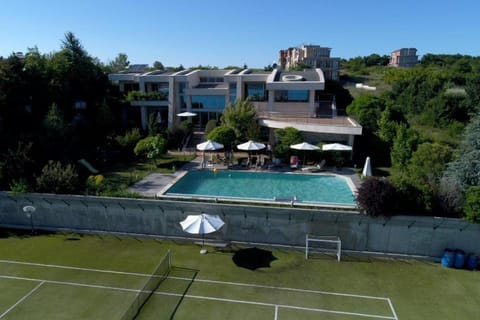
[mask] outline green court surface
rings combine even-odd
[[[209,247],[209,254],[200,255],[199,246],[189,243],[167,241],[145,238],[65,234],[45,234],[33,236],[4,231],[0,235],[0,319],[121,319],[169,249],[172,254],[172,267],[167,277],[144,305],[137,317],[142,320],[157,319],[270,319],[274,320],[313,319],[339,320],[344,319],[477,319],[480,301],[480,273],[476,271],[445,269],[437,263],[414,260],[384,259],[361,256],[343,255],[341,262],[326,256],[305,260],[303,251],[270,249],[275,257],[269,266],[254,271],[237,266],[232,259],[237,247],[219,251]]]

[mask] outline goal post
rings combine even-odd
[[[341,241],[340,237],[336,236],[318,236],[306,234],[305,255],[305,259],[308,259],[311,254],[315,252],[320,253],[326,253],[335,254],[337,258],[337,262],[341,260]]]

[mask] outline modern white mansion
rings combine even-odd
[[[131,101],[131,107],[140,109],[142,127],[146,129],[149,114],[154,112],[159,119],[171,128],[182,120],[177,114],[187,111],[198,114],[193,118],[193,122],[203,127],[211,119],[219,120],[224,108],[238,99],[250,99],[256,108],[260,125],[269,129],[270,138],[273,143],[273,129],[289,127],[294,127],[302,132],[306,140],[315,143],[322,141],[336,141],[353,145],[354,135],[362,135],[362,127],[353,119],[343,116],[337,116],[335,97],[324,95],[325,79],[322,69],[287,72],[275,68],[272,72],[247,70],[203,70],[193,69],[174,72],[159,70],[148,72],[138,69],[132,68],[128,71],[109,75],[109,79],[119,84],[120,91],[125,92],[139,90],[142,96],[137,100]]]

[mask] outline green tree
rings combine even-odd
[[[459,155],[457,159],[449,163],[445,174],[449,181],[459,186],[464,192],[468,187],[473,186],[480,185],[480,115],[476,115],[466,127],[463,140],[459,149]]]
[[[470,186],[466,191],[465,208],[464,206],[465,220],[474,223],[480,223],[480,186]]]
[[[116,58],[107,65],[107,71],[113,73],[121,71],[127,69],[130,64],[127,54],[123,53],[119,53]]]
[[[18,142],[17,146],[13,149],[9,149],[2,155],[3,161],[0,161],[0,185],[5,188],[15,181],[32,181],[33,175],[35,168],[35,161],[33,157],[33,150],[32,152],[33,143]]]
[[[406,179],[410,185],[420,192],[417,193],[417,202],[423,206],[426,211],[430,212],[442,206],[438,201],[440,192],[440,181],[446,168],[447,164],[452,158],[452,149],[448,146],[437,143],[431,143],[427,142],[419,145],[415,152],[414,151],[406,169]]]
[[[52,71],[54,78],[58,83],[60,91],[60,96],[57,102],[64,112],[68,120],[73,110],[72,106],[79,102],[85,102],[87,108],[93,108],[104,100],[108,83],[108,78],[104,73],[100,63],[89,55],[83,47],[79,39],[71,32],[66,32],[65,38],[62,42],[61,51],[54,54],[53,58],[57,62],[52,65],[53,69]]]
[[[156,113],[153,112],[149,114],[148,119],[148,124],[147,122],[148,128],[148,135],[151,136],[156,136],[159,132],[159,126]]]
[[[234,144],[234,142],[236,138],[235,132],[231,127],[225,126],[219,126],[215,128],[207,135],[207,139],[215,141],[220,143],[223,144],[226,150],[231,150]]]
[[[476,72],[469,76],[466,81],[465,90],[467,97],[464,102],[466,108],[474,109],[476,113],[480,112],[480,76],[479,72]]]
[[[403,115],[400,111],[393,109],[388,105],[381,113],[378,122],[378,129],[375,134],[383,141],[387,143],[388,145],[392,145],[397,132],[397,127],[401,124],[407,125],[407,122]]]
[[[300,131],[295,128],[291,127],[287,127],[283,129],[275,129],[274,133],[276,140],[275,146],[273,151],[276,158],[288,158],[292,152],[290,145],[301,143],[303,141],[303,137]]]
[[[153,69],[156,70],[163,70],[165,69],[163,64],[159,61],[154,61],[153,65]]]
[[[256,140],[260,138],[260,129],[257,120],[257,114],[254,105],[248,100],[237,100],[234,104],[230,104],[224,109],[221,121],[222,125],[228,126],[234,130],[236,139],[233,143],[238,144],[250,140]]]
[[[391,162],[394,169],[401,173],[404,173],[407,167],[407,165],[418,143],[418,136],[415,131],[407,128],[406,125],[398,125],[397,132],[393,142],[391,153]]]
[[[74,166],[70,164],[64,166],[59,162],[49,161],[47,165],[44,166],[39,177],[37,177],[37,190],[41,192],[45,192],[58,194],[67,193],[74,193],[78,188],[78,175],[76,171]]]
[[[364,94],[355,99],[346,109],[348,115],[354,118],[362,125],[364,129],[374,132],[378,129],[378,121],[380,117],[382,111],[385,107],[385,102],[380,98],[372,95]]]
[[[64,136],[65,132],[67,126],[65,122],[63,112],[58,108],[57,104],[53,103],[50,107],[46,116],[43,122],[43,127],[47,130],[47,134],[51,139],[51,137]]]
[[[139,140],[143,137],[142,136],[139,128],[133,128],[129,130],[122,136],[123,135],[116,135],[115,139],[119,146],[120,146],[122,155],[126,157],[127,159],[132,157],[134,154],[134,149]]]

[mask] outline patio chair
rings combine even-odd
[[[301,170],[304,171],[313,172],[317,172],[324,171],[323,167],[325,166],[326,161],[324,160],[323,159],[320,163],[314,166],[303,167]]]
[[[299,164],[299,161],[297,156],[291,156],[290,159],[290,168],[295,169],[297,169]]]

